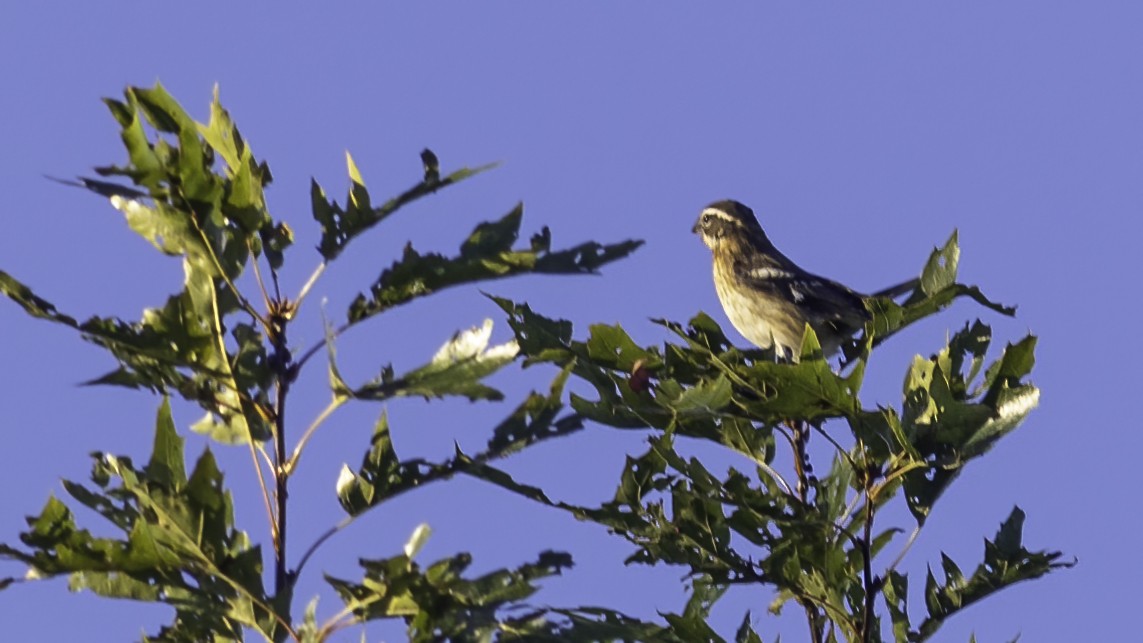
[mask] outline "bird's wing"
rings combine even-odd
[[[829,322],[857,328],[870,318],[862,296],[841,284],[803,271],[774,266],[756,266],[740,269],[739,277],[753,288],[778,296],[805,311],[808,317],[823,322]]]

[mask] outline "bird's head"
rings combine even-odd
[[[729,240],[741,243],[768,243],[766,236],[752,210],[743,204],[733,200],[724,200],[710,204],[703,209],[692,230],[700,235],[705,245],[712,250],[716,250],[725,242]]]

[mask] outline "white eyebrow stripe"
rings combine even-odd
[[[729,222],[739,225],[742,223],[727,213],[717,208],[707,208],[702,211],[701,216],[712,215]]]

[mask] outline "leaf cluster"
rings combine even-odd
[[[709,316],[700,313],[687,324],[656,320],[676,338],[659,346],[640,346],[619,325],[595,325],[585,340],[575,340],[569,322],[542,317],[526,305],[500,299],[528,364],[551,363],[570,369],[594,388],[594,400],[572,394],[571,405],[585,419],[622,429],[653,429],[646,452],[628,459],[613,499],[597,507],[575,507],[548,499],[533,488],[500,477],[484,476],[493,483],[601,524],[635,546],[627,563],[678,565],[720,587],[742,584],[768,586],[776,592],[775,611],[791,600],[806,611],[812,640],[882,640],[877,596],[883,597],[895,641],[927,640],[949,616],[1000,589],[1066,565],[1059,552],[1026,550],[1021,540],[1023,513],[1015,508],[993,540],[986,540],[984,562],[967,578],[947,556],[943,556],[944,582],[927,575],[925,595],[926,616],[918,621],[908,618],[908,577],[897,568],[939,498],[971,462],[1018,426],[1037,404],[1040,390],[1026,380],[1033,366],[1034,336],[1010,344],[986,367],[992,330],[980,320],[966,325],[930,358],[917,356],[905,375],[901,407],[865,407],[859,393],[872,347],[886,337],[966,296],[1007,315],[1013,310],[990,301],[976,288],[955,282],[959,251],[955,235],[928,260],[914,293],[901,305],[886,299],[870,305],[873,318],[850,352],[851,362],[838,373],[826,360],[809,327],[797,361],[786,362],[767,351],[737,349]],[[719,474],[678,450],[683,440],[712,442],[740,457],[742,464]],[[835,453],[830,471],[814,477],[798,434],[809,432],[829,442]],[[896,498],[909,508],[915,524],[874,527],[877,517]],[[891,546],[899,552],[889,561],[877,557]]]
[[[977,319],[928,357],[917,356],[906,370],[900,406],[868,406],[860,397],[866,366],[879,342],[965,296],[1000,314],[1014,313],[958,281],[959,248],[956,233],[926,262],[913,293],[900,303],[884,297],[869,302],[871,319],[835,370],[809,327],[797,360],[735,347],[712,318],[700,312],[687,323],[654,320],[672,339],[659,346],[641,346],[620,325],[593,325],[584,339],[575,339],[571,322],[545,317],[524,304],[492,296],[515,333],[513,341],[489,347],[493,321],[455,334],[421,366],[401,373],[386,365],[368,382],[349,384],[338,367],[337,344],[346,329],[449,287],[526,274],[585,274],[632,253],[641,241],[587,242],[557,250],[547,227],[520,242],[523,206],[474,227],[454,256],[418,252],[410,242],[311,347],[292,345],[288,330],[314,284],[350,243],[410,203],[490,169],[489,165],[443,173],[433,151],[422,152],[420,180],[378,206],[348,154],[349,190],[342,203],[330,198],[316,181],[311,184],[312,215],[321,229],[315,270],[295,296],[283,295],[278,277],[293,243],[291,228],[272,217],[264,194],[273,174],[255,156],[215,94],[207,123],[194,122],[161,85],[105,101],[121,130],[127,163],[96,168],[97,177],[70,182],[109,200],[133,231],[182,264],[185,279],[176,293],[137,320],[69,316],[8,273],[0,272],[0,291],[30,315],[64,325],[109,353],[117,367],[90,382],[162,393],[149,463],[139,469],[126,457],[96,452],[90,484],[64,481],[72,500],[95,511],[119,533],[101,538],[80,527],[68,506],[53,496],[21,536],[22,547],[0,545],[0,556],[28,566],[24,581],[67,575],[73,589],[170,605],[176,616],[154,636],[155,641],[241,640],[252,632],[266,640],[322,641],[340,629],[374,619],[401,618],[414,641],[567,640],[723,641],[708,622],[712,606],[734,585],[763,586],[775,592],[771,611],[792,603],[804,611],[812,640],[927,640],[954,614],[1004,588],[1068,564],[1057,551],[1029,551],[1022,542],[1023,512],[1013,508],[970,576],[948,556],[924,578],[924,616],[910,616],[909,576],[898,567],[939,499],[968,466],[1019,425],[1038,404],[1039,391],[1030,381],[1036,339],[1029,334],[989,361],[992,329]],[[345,605],[321,623],[314,602],[297,621],[291,611],[296,580],[319,548],[362,516],[405,493],[460,473],[601,525],[632,545],[628,564],[681,566],[690,582],[690,598],[680,613],[662,613],[663,623],[647,623],[605,606],[554,607],[529,604],[539,581],[571,568],[570,555],[545,550],[532,562],[471,577],[467,552],[422,565],[414,559],[430,530],[420,527],[396,556],[361,559],[358,579],[324,577]],[[287,489],[309,443],[336,409],[349,403],[455,396],[478,402],[505,399],[486,379],[522,357],[524,365],[553,364],[557,374],[547,390],[528,394],[493,430],[484,448],[436,462],[398,456],[384,411],[356,468],[344,464],[335,491],[346,516],[296,556],[287,547]],[[540,442],[577,433],[587,421],[626,430],[651,430],[644,453],[628,457],[611,499],[592,507],[567,504],[495,467],[497,460]],[[208,447],[188,473],[170,399],[196,404],[205,414],[192,428],[218,443],[248,448],[263,500],[274,561],[272,590],[263,580],[262,551],[236,523],[230,494]],[[300,371],[325,349],[331,402],[299,435],[286,424],[286,401]],[[721,472],[686,454],[687,441],[713,442],[742,463]],[[816,477],[805,444],[812,434],[835,450],[829,470]],[[883,511],[895,501],[907,508],[913,524],[886,524]],[[761,641],[748,612],[734,640]],[[572,377],[584,381],[593,395],[564,394]],[[21,581],[3,577],[0,589]]]
[[[143,468],[135,467],[129,458],[102,453],[93,454],[92,487],[65,480],[64,487],[73,499],[99,514],[123,536],[97,537],[77,526],[73,513],[58,498],[50,498],[39,516],[28,519],[29,529],[20,537],[28,552],[0,544],[0,554],[26,563],[33,579],[68,574],[72,591],[87,589],[105,597],[164,602],[175,608],[175,619],[154,636],[161,641],[240,640],[245,627],[271,635],[279,626],[278,610],[263,588],[261,547],[251,544],[245,534],[235,528],[231,495],[223,486],[223,477],[209,448],[200,456],[188,477],[184,462],[184,441],[176,432],[169,405],[165,400],[158,412],[152,458]]]
[[[107,199],[134,231],[165,255],[180,260],[185,277],[178,292],[137,320],[93,316],[80,322],[6,272],[0,272],[0,291],[28,314],[70,327],[114,357],[116,368],[88,383],[143,389],[163,394],[150,464],[138,470],[127,457],[96,453],[91,486],[68,481],[63,485],[72,499],[95,510],[123,534],[102,539],[79,527],[67,506],[53,497],[22,536],[23,547],[1,546],[0,555],[29,566],[23,582],[67,574],[73,587],[107,596],[166,603],[174,608],[175,620],[153,636],[157,640],[240,640],[251,631],[268,640],[321,640],[341,627],[375,618],[404,618],[413,639],[425,640],[462,635],[478,640],[511,628],[540,631],[549,623],[538,615],[501,623],[497,615],[533,593],[533,581],[571,566],[566,554],[544,553],[537,562],[469,581],[460,576],[469,559],[465,553],[422,568],[412,560],[413,552],[382,560],[363,560],[361,580],[327,579],[347,603],[345,609],[319,626],[313,609],[298,623],[290,617],[293,592],[299,573],[321,545],[365,513],[397,495],[487,463],[541,441],[579,430],[581,421],[565,411],[561,396],[569,372],[561,372],[547,392],[530,394],[493,430],[486,449],[439,462],[397,458],[384,413],[358,470],[345,466],[336,491],[347,517],[297,556],[287,552],[287,488],[306,446],[337,407],[350,402],[459,396],[474,400],[503,400],[503,395],[483,381],[517,358],[515,342],[489,347],[492,322],[458,333],[422,366],[399,375],[386,365],[375,379],[352,387],[337,368],[335,342],[348,328],[398,306],[449,287],[530,273],[584,275],[633,252],[641,242],[584,243],[560,250],[546,227],[518,246],[524,208],[519,204],[498,220],[477,224],[454,257],[419,253],[410,246],[346,309],[343,321],[327,330],[327,339],[307,348],[292,345],[288,331],[309,291],[347,245],[412,202],[494,167],[489,165],[443,173],[434,152],[422,151],[421,179],[395,197],[376,205],[353,159],[347,155],[350,188],[342,206],[315,181],[310,188],[313,217],[321,229],[314,272],[295,297],[284,296],[278,277],[294,241],[290,227],[272,217],[264,192],[273,180],[269,165],[257,159],[215,94],[207,123],[195,122],[160,84],[152,88],[128,87],[122,99],[105,100],[120,129],[127,162],[94,169],[99,177],[65,181]],[[246,445],[261,489],[274,557],[273,590],[263,587],[262,552],[235,523],[230,494],[208,448],[187,476],[171,410],[172,396],[197,405],[205,414],[192,428],[219,443]],[[290,445],[285,402],[302,368],[321,349],[328,349],[332,402]],[[0,588],[19,581],[6,577]]]

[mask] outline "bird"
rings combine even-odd
[[[894,298],[913,291],[920,283],[916,278],[870,294],[859,293],[838,282],[810,273],[778,250],[768,238],[753,211],[742,203],[732,200],[721,200],[704,207],[692,230],[712,252],[714,285],[723,309],[734,327],[751,343],[763,349],[773,349],[777,360],[798,361],[806,325],[813,329],[819,341],[823,356],[828,358],[853,340],[854,335],[873,317],[866,304],[874,298]]]

